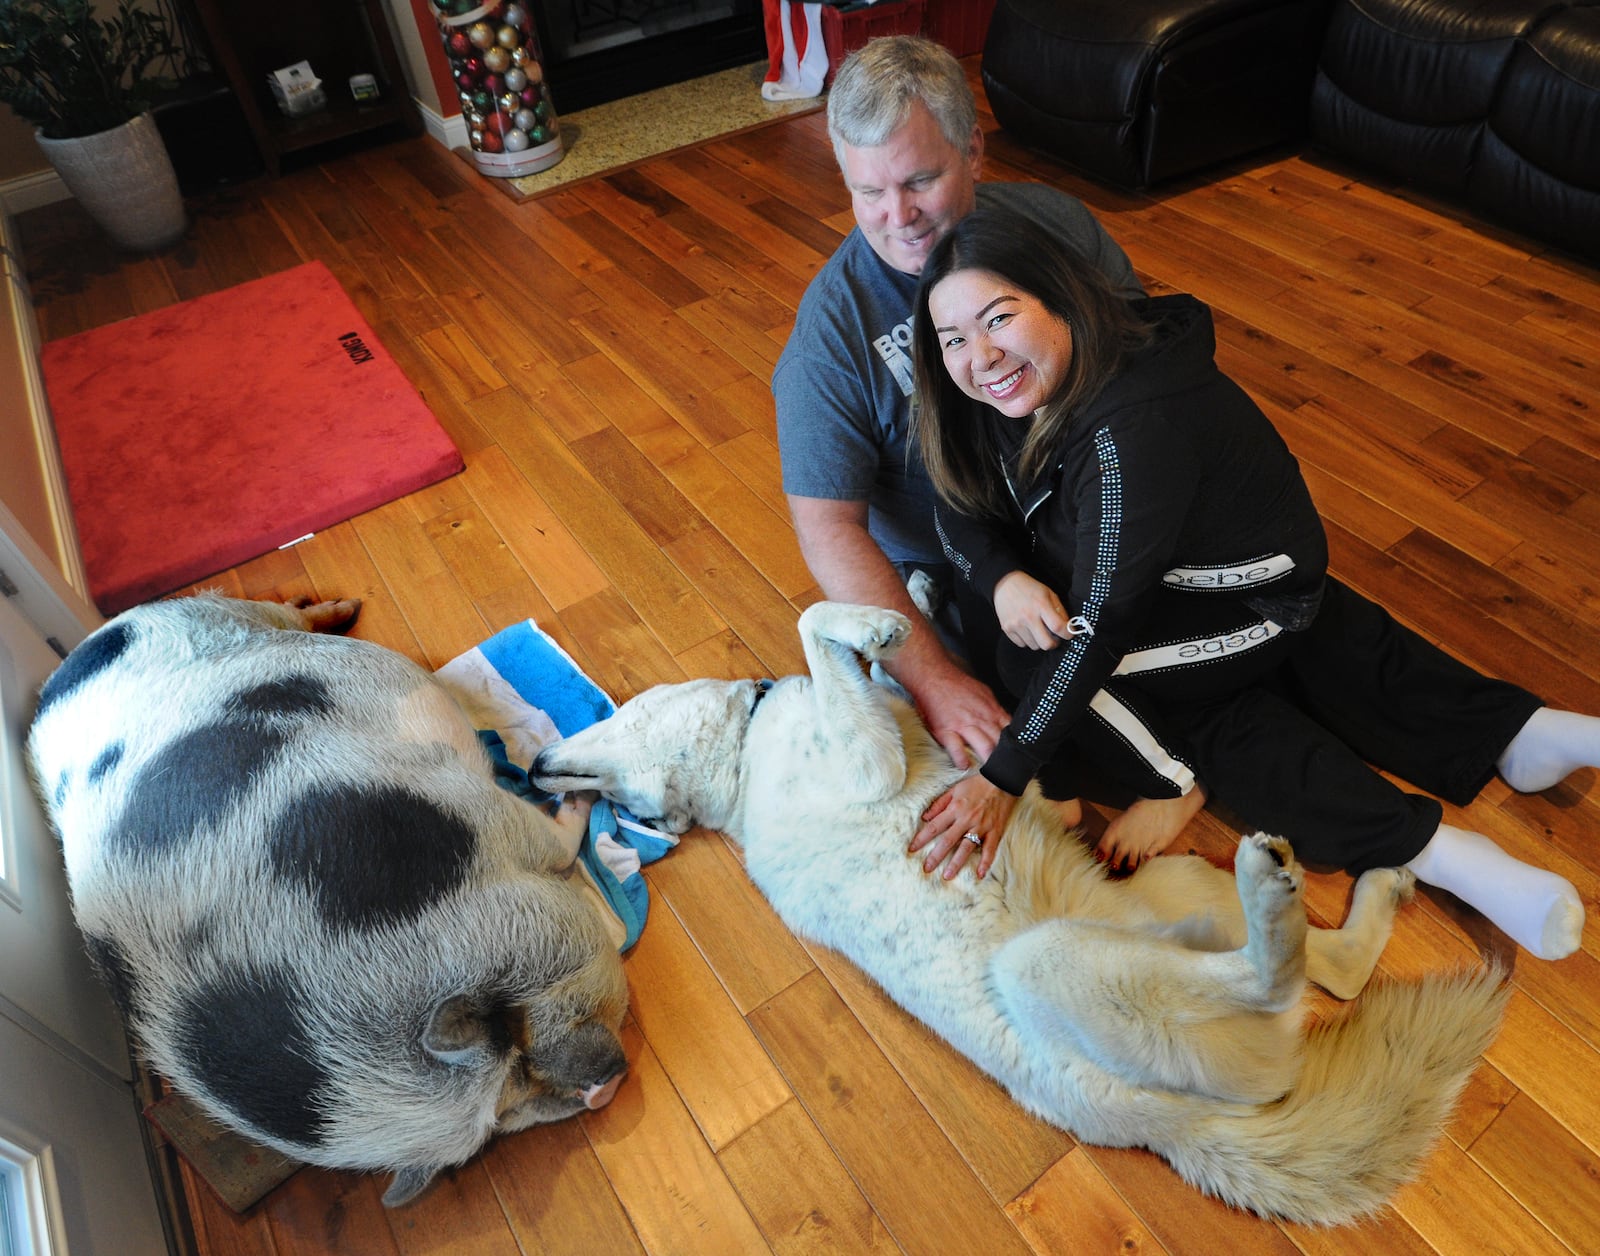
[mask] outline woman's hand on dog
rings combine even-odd
[[[976,875],[980,878],[986,875],[997,854],[1003,833],[1017,798],[993,785],[980,775],[974,774],[957,783],[938,798],[922,815],[923,824],[912,838],[908,850],[912,855],[927,848],[923,863],[923,872],[932,872],[943,864],[942,878],[950,881],[977,854]],[[966,838],[969,833],[981,838],[981,845]]]

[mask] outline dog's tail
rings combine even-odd
[[[1417,982],[1374,982],[1345,1016],[1308,1033],[1303,1073],[1289,1094],[1268,1105],[1191,1108],[1171,1143],[1158,1148],[1188,1181],[1234,1205],[1308,1224],[1344,1224],[1380,1209],[1412,1177],[1446,1123],[1479,1058],[1495,1036],[1510,990],[1503,971],[1492,968],[1429,976]]]

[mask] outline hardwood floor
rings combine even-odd
[[[208,198],[184,247],[159,259],[113,257],[70,206],[23,217],[26,263],[45,337],[54,338],[317,258],[333,270],[467,455],[464,474],[221,576],[224,589],[250,597],[363,596],[359,633],[435,668],[510,622],[533,616],[619,701],[653,683],[701,675],[779,675],[802,669],[794,618],[817,594],[793,539],[782,498],[768,379],[805,284],[852,224],[818,113],[658,159],[518,206],[428,140],[404,141]],[[1393,976],[1493,957],[1513,966],[1516,990],[1503,1029],[1422,1176],[1367,1226],[1328,1231],[1273,1224],[1202,1198],[1152,1154],[1085,1147],[1031,1118],[833,954],[801,944],[776,921],[719,835],[697,831],[650,871],[651,922],[630,956],[629,1080],[609,1109],[497,1142],[409,1208],[385,1212],[379,1179],[306,1169],[243,1218],[189,1183],[195,1234],[205,1256],[471,1253],[1030,1252],[1596,1252],[1600,1241],[1600,774],[1587,770],[1542,795],[1516,796],[1498,782],[1455,820],[1572,879],[1591,909],[1582,952],[1556,964],[1534,961],[1449,896],[1427,891],[1404,911],[1383,966]],[[1148,196],[1118,196],[1018,148],[989,120],[988,178],[1046,180],[1086,199],[1153,290],[1190,290],[1215,306],[1220,360],[1266,407],[1300,458],[1327,522],[1336,573],[1474,664],[1537,689],[1554,704],[1600,713],[1600,517],[1600,272],[1316,157],[1282,154]],[[1308,878],[1314,915],[1337,922],[1350,888],[1343,874]],[[1226,862],[1235,833],[1227,816],[1205,813],[1188,844]]]

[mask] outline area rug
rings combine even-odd
[[[566,114],[558,112],[565,155],[555,166],[535,174],[494,181],[516,199],[527,199],[591,175],[621,169],[657,155],[822,108],[825,97],[772,102],[763,99],[760,88],[769,64],[764,60],[757,64],[742,66]]]
[[[106,615],[183,587],[461,471],[460,453],[325,265],[309,264],[44,345],[44,375],[92,597]]]

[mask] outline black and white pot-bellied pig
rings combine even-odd
[[[627,1005],[621,961],[596,912],[567,876],[586,817],[573,806],[552,817],[494,784],[489,760],[461,709],[431,676],[400,655],[366,642],[308,630],[354,614],[350,602],[298,608],[205,595],[143,605],[111,621],[78,646],[43,687],[28,745],[32,770],[62,843],[77,922],[139,1048],[154,1068],[223,1123],[290,1156],[328,1167],[394,1171],[386,1203],[408,1201],[442,1168],[470,1158],[491,1135],[561,1118],[610,1101],[627,1065],[617,1033]]]

